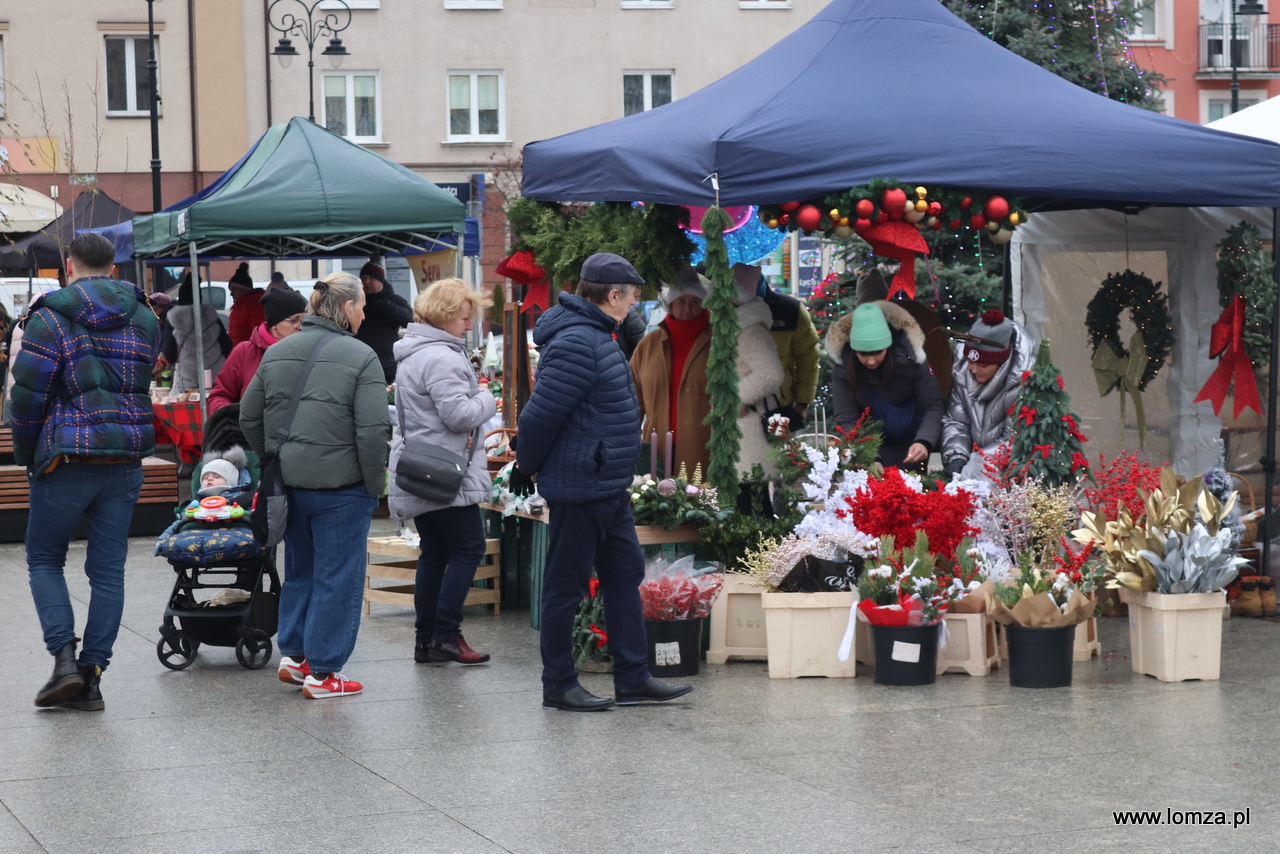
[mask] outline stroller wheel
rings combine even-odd
[[[166,667],[175,671],[185,669],[195,660],[199,644],[188,635],[180,631],[176,635],[176,641],[166,637],[157,642],[157,655],[161,663]]]
[[[269,636],[261,630],[255,629],[249,631],[247,637],[242,637],[237,641],[235,652],[237,659],[245,668],[254,670],[263,668],[271,658],[273,646]]]

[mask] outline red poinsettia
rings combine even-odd
[[[964,537],[977,535],[980,531],[968,523],[976,507],[976,497],[964,490],[948,493],[942,490],[918,493],[907,484],[898,468],[892,467],[885,471],[882,480],[869,480],[866,486],[845,499],[848,509],[837,508],[837,516],[848,519],[863,533],[876,537],[894,536],[897,543],[910,543],[915,541],[917,529],[927,532],[931,553],[951,557]]]

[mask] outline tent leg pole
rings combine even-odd
[[[199,403],[201,422],[203,426],[207,416],[206,389],[204,377],[204,350],[201,295],[198,261],[195,243],[191,241],[189,245],[193,300],[193,328],[196,345],[197,373],[197,387],[199,394]]]
[[[1272,523],[1274,474],[1276,469],[1277,389],[1277,372],[1280,368],[1278,362],[1277,345],[1280,341],[1280,298],[1273,301],[1272,318],[1270,365],[1268,376],[1268,394],[1267,429],[1263,467],[1265,473],[1263,543],[1261,558],[1261,572],[1269,577],[1270,561],[1270,546],[1275,533],[1270,530]],[[1273,209],[1272,245],[1273,261],[1273,280],[1280,286],[1280,266],[1276,265],[1280,257],[1280,208]]]

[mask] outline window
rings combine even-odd
[[[1137,0],[1134,19],[1132,25],[1131,35],[1136,38],[1157,38],[1159,29],[1158,22],[1157,0]]]
[[[355,142],[381,142],[379,76],[377,72],[364,71],[338,72],[326,72],[323,77],[322,121],[325,127],[335,133]]]
[[[1208,101],[1206,123],[1214,122],[1231,114],[1231,98],[1212,98]],[[1241,110],[1258,103],[1259,99],[1242,95],[1238,101]]]
[[[107,107],[107,115],[149,115],[148,40],[146,36],[105,36]],[[157,59],[159,54],[157,38]]]
[[[503,9],[503,0],[444,0],[444,8],[448,10],[499,10]]]
[[[451,71],[448,76],[449,142],[490,142],[505,140],[505,128],[503,78],[502,71]]]
[[[624,72],[623,81],[624,116],[628,116],[662,106],[671,102],[675,98],[673,70]]]

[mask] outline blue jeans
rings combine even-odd
[[[480,512],[476,505],[446,508],[418,515],[415,522],[421,541],[421,552],[418,562],[414,596],[416,615],[416,644],[423,645],[433,641],[445,643],[455,641],[461,634],[462,608],[473,583],[477,566],[484,556],[485,540]]]
[[[339,672],[354,649],[359,626],[366,565],[367,542],[371,516],[378,503],[362,486],[345,490],[325,491],[288,488],[288,522],[285,535],[285,575],[280,595],[278,644],[282,655],[307,659],[313,674]]]
[[[644,581],[645,560],[636,535],[629,493],[623,491],[616,497],[585,503],[549,503],[549,540],[543,582],[541,628],[544,694],[560,696],[579,684],[573,657],[573,625],[580,603],[586,595],[593,566],[600,581],[615,688],[628,689],[650,679],[646,631],[638,586]]]
[[[25,543],[31,591],[48,651],[53,654],[75,638],[75,619],[64,574],[67,552],[73,529],[83,515],[88,529],[85,569],[92,590],[79,661],[104,668],[109,664],[124,605],[124,573],[128,550],[128,530],[144,478],[139,463],[102,464],[63,462],[52,472],[35,477],[29,471],[30,509]]]

